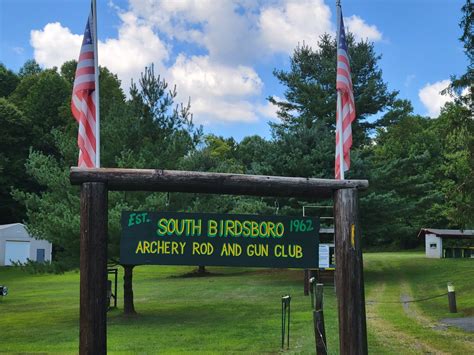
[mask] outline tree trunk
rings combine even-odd
[[[134,265],[122,265],[124,269],[124,314],[137,314],[134,307],[133,292],[133,271]]]

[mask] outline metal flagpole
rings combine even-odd
[[[341,94],[339,90],[337,92],[337,124],[336,128],[339,133],[339,148],[340,170],[340,179],[344,181],[344,162],[343,141],[342,108],[341,98]],[[337,48],[339,47],[340,25],[341,11],[341,7],[340,0],[336,0],[337,16],[337,38],[336,57],[337,57]],[[338,58],[336,60],[336,69],[337,65]],[[336,74],[337,76],[337,71]]]
[[[96,142],[96,152],[95,167],[98,168],[100,167],[100,112],[99,89],[99,78],[98,55],[98,38],[97,19],[96,4],[96,0],[92,0],[93,14],[94,36],[94,53],[95,91],[96,120],[95,130]]]
[[[339,149],[340,169],[340,179],[344,181],[344,162],[343,141],[343,136],[342,115],[342,108],[340,91],[338,91],[337,94],[337,117],[338,115],[337,124],[337,128],[339,132]]]

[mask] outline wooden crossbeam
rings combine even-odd
[[[298,197],[309,198],[330,198],[336,190],[349,188],[366,189],[368,185],[368,180],[342,180],[290,177],[201,172],[152,169],[121,169],[109,168],[87,169],[72,167],[70,173],[70,180],[73,185],[77,185],[87,182],[99,182],[106,183],[109,190],[160,191],[241,195]]]

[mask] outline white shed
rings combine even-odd
[[[29,234],[24,224],[19,223],[0,225],[0,266],[5,266],[12,265],[12,262],[26,262],[28,258],[33,261],[43,262],[51,260],[52,250],[52,244],[45,240],[37,239],[29,235]]]
[[[474,248],[467,245],[463,246],[447,247],[443,246],[443,239],[452,239],[463,240],[474,239],[474,230],[455,230],[445,229],[423,228],[419,231],[418,237],[425,237],[425,252],[427,258],[444,258],[461,257],[474,258]]]

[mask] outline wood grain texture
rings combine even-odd
[[[325,355],[328,353],[326,337],[325,331],[325,327],[323,307],[323,284],[317,283],[314,287],[315,307],[313,311],[313,316],[314,328],[316,347],[316,355]]]
[[[340,349],[340,354],[367,354],[367,338],[365,305],[362,252],[360,236],[360,228],[358,212],[358,194],[356,189],[342,189],[335,192],[334,197],[335,248],[336,252],[336,291],[338,302]]]
[[[215,194],[251,195],[256,196],[279,196],[313,198],[330,198],[335,190],[340,189],[353,188],[364,189],[368,187],[368,180],[341,180],[270,176],[202,172],[149,169],[112,169],[108,168],[84,169],[72,167],[70,173],[70,180],[73,185],[78,185],[85,182],[100,182],[107,183],[109,190],[167,191],[172,192],[206,193]]]
[[[80,333],[79,354],[106,354],[106,311],[107,281],[107,227],[108,223],[107,186],[103,183],[92,182],[82,184],[81,193],[80,274]]]

